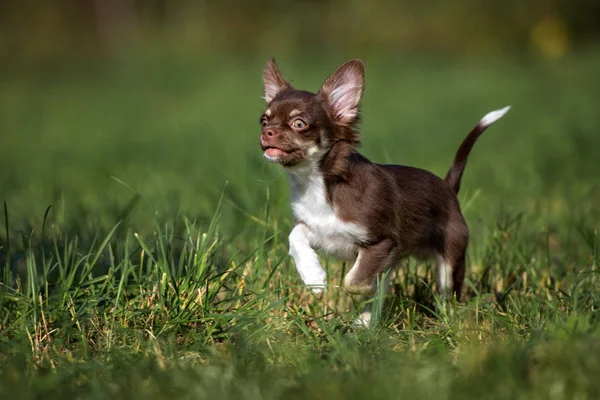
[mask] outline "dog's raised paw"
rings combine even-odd
[[[326,284],[324,281],[323,283],[317,284],[313,284],[307,285],[310,290],[311,290],[313,294],[318,295],[322,294],[323,293],[326,286]]]

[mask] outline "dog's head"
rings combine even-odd
[[[294,89],[281,73],[272,59],[267,65],[263,73],[264,93],[267,107],[260,120],[262,130],[260,144],[265,156],[269,161],[279,163],[286,167],[293,167],[308,162],[319,161],[335,143],[342,141],[355,146],[359,144],[358,133],[355,128],[359,118],[359,103],[364,87],[364,66],[361,60],[350,60],[341,65],[325,82],[316,94],[310,92]]]

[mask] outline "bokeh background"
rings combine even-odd
[[[564,56],[575,47],[594,42],[598,38],[600,7],[596,2],[585,0],[542,0],[522,1],[462,0],[458,2],[430,1],[425,3],[414,1],[397,2],[378,0],[368,2],[332,0],[316,1],[231,0],[221,1],[150,0],[58,0],[43,2],[23,0],[2,3],[2,54],[30,61],[66,57],[91,58],[113,54],[118,51],[131,51],[132,47],[167,47],[173,52],[231,53],[248,56],[277,54],[283,56],[325,53],[344,54],[349,52],[372,56],[388,52],[424,51],[448,53],[461,56],[521,52],[556,58]]]
[[[412,398],[451,399],[526,399],[599,398],[600,239],[600,0],[437,0],[421,1],[295,0],[0,0],[0,203],[0,294],[0,398],[171,398],[218,399],[397,398],[399,393],[410,393]],[[304,287],[288,254],[287,236],[292,226],[287,178],[279,166],[266,163],[259,148],[263,66],[273,56],[296,87],[316,91],[330,73],[345,60],[359,56],[366,62],[366,91],[363,99],[362,152],[373,161],[414,165],[444,176],[462,139],[485,113],[511,104],[513,109],[478,140],[470,157],[458,196],[471,232],[463,303],[440,309],[434,266],[412,260],[403,262],[388,294],[379,293],[386,310],[367,331],[351,329],[364,300],[347,294],[339,285],[349,266],[327,256],[320,259],[328,274],[328,288],[319,299]]]
[[[0,3],[0,192],[8,207],[8,231],[17,236],[40,232],[47,207],[53,205],[46,218],[55,228],[89,238],[104,234],[120,219],[137,231],[152,231],[156,225],[175,221],[182,215],[205,222],[215,214],[222,196],[220,231],[249,252],[251,235],[266,228],[285,233],[292,222],[287,205],[287,183],[279,167],[265,164],[258,147],[258,118],[263,109],[261,73],[266,61],[275,56],[284,72],[299,87],[315,91],[338,64],[353,56],[365,59],[367,71],[367,88],[363,103],[363,152],[374,161],[412,164],[444,175],[460,142],[482,114],[511,103],[513,110],[479,140],[470,159],[461,196],[470,224],[475,231],[505,212],[533,212],[551,223],[577,212],[586,217],[598,212],[600,72],[600,3],[586,0],[486,1],[301,1],[65,0],[47,1],[19,0]]]

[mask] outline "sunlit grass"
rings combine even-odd
[[[376,161],[412,164],[444,174],[462,137],[488,111],[512,103],[512,111],[479,140],[469,161],[460,198],[471,232],[465,301],[439,312],[434,270],[428,265],[406,260],[388,292],[379,296],[386,306],[373,329],[355,330],[351,324],[364,299],[350,297],[339,285],[348,265],[323,257],[330,284],[324,295],[318,298],[303,288],[288,253],[286,236],[291,226],[286,177],[277,166],[265,164],[257,147],[258,117],[261,111],[260,64],[203,65],[197,60],[117,64],[101,73],[90,71],[35,80],[17,73],[2,83],[1,104],[0,188],[5,204],[1,237],[0,332],[0,396],[20,398],[321,398],[594,398],[600,389],[596,375],[600,373],[598,311],[600,246],[597,232],[600,201],[596,104],[599,92],[589,78],[599,62],[593,54],[553,64],[501,63],[433,63],[429,61],[368,60],[362,151]],[[307,64],[306,69],[284,60],[282,66],[302,86],[315,90],[334,65]]]

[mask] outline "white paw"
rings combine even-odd
[[[297,270],[300,272],[301,278],[304,283],[313,293],[318,294],[322,293],[327,283],[326,280],[326,273],[318,263],[303,265]]]
[[[312,268],[306,268],[300,269],[302,279],[306,286],[315,294],[321,294],[324,290],[327,284],[326,279],[326,273],[319,264],[310,266]]]
[[[371,313],[369,312],[362,312],[357,319],[353,322],[354,327],[359,328],[369,328],[371,319]]]
[[[307,286],[314,294],[318,295],[322,293],[323,293],[324,290],[326,285],[326,282],[322,282],[321,284],[308,284]]]

